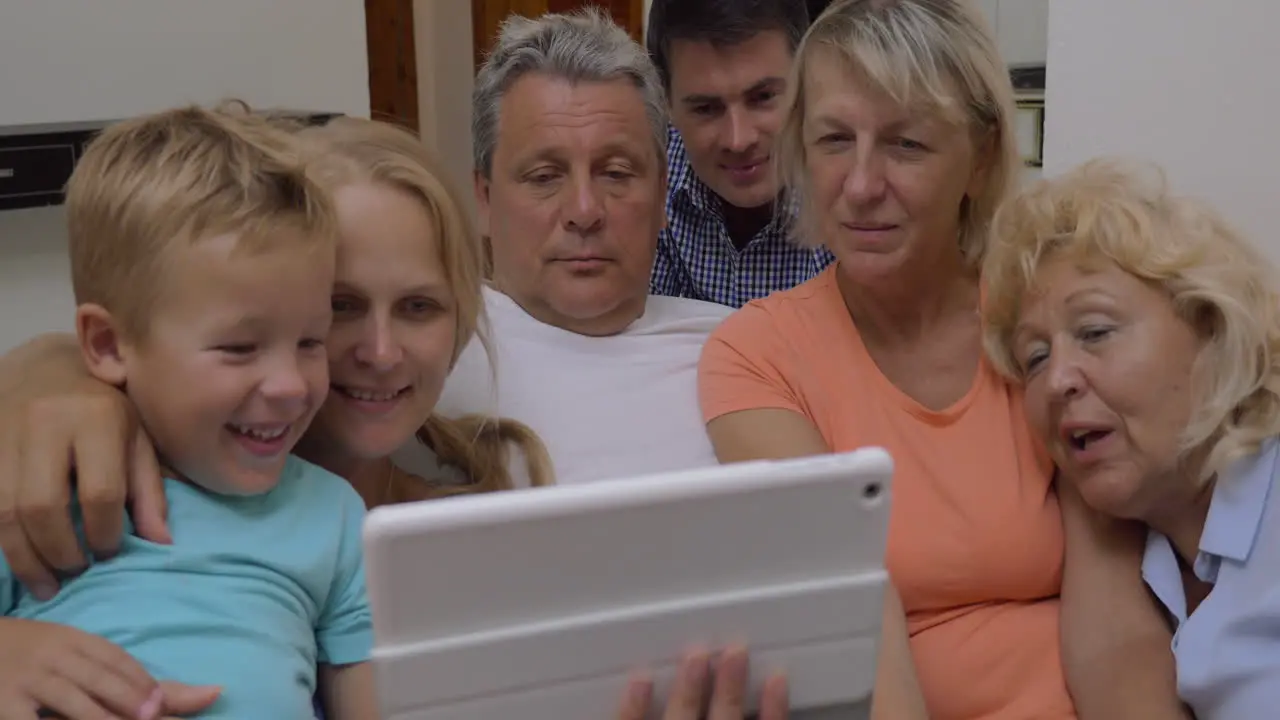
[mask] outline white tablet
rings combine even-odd
[[[613,717],[631,671],[644,666],[654,673],[661,698],[686,648],[744,642],[752,651],[752,681],[757,690],[770,671],[785,670],[790,677],[792,709],[828,707],[863,700],[872,691],[885,576],[884,564],[892,464],[887,452],[876,449],[779,462],[755,462],[591,484],[522,490],[379,508],[369,513],[363,533],[375,638],[374,660],[383,720],[590,720]]]

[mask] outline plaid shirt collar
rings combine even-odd
[[[667,217],[672,217],[684,210],[678,206],[678,199],[685,198],[699,212],[720,218],[722,222],[721,200],[696,174],[689,159],[687,150],[682,138],[674,126],[669,125],[667,157],[669,190],[666,205]],[[775,212],[772,220],[755,239],[775,233],[785,236],[792,220],[799,213],[798,199],[784,191],[780,199],[780,211]]]
[[[659,235],[651,288],[654,294],[701,299],[736,307],[774,291],[793,287],[814,277],[835,258],[824,248],[802,248],[790,242],[789,231],[800,204],[793,194],[784,194],[780,211],[744,247],[738,248],[730,238],[721,208],[722,200],[694,174],[683,140],[672,126],[668,135],[668,170],[669,190],[666,202],[667,226]]]

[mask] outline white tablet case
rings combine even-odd
[[[652,672],[663,697],[681,652],[694,644],[748,643],[752,653],[752,683],[757,689],[771,670],[785,670],[790,677],[793,709],[825,707],[863,700],[871,693],[886,572],[883,568],[892,464],[886,451],[875,449],[787,461],[745,463],[631,479],[454,498],[375,509],[364,528],[367,578],[375,631],[374,659],[384,720],[593,720],[613,717],[630,673],[641,665]]]

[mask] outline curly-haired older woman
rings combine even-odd
[[[1142,522],[1150,529],[1142,575],[1173,625],[1178,694],[1200,720],[1274,717],[1280,702],[1280,491],[1273,489],[1280,466],[1280,291],[1273,267],[1206,204],[1172,195],[1157,172],[1149,175],[1112,160],[1097,160],[1027,191],[1000,210],[993,233],[1000,238],[986,257],[985,342],[992,358],[1003,371],[1024,384],[1026,415],[1046,444],[1064,479],[1095,512]]]

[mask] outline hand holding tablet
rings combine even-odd
[[[884,450],[866,449],[850,453],[784,461],[754,462],[593,484],[543,488],[379,508],[370,513],[365,528],[367,573],[375,630],[375,659],[383,717],[405,720],[569,720],[618,717],[618,702],[638,666],[650,669],[656,697],[666,698],[683,650],[748,645],[751,655],[748,703],[758,699],[766,678],[779,671],[787,673],[792,710],[829,707],[865,700],[872,688],[886,574],[883,566],[892,464]]]

